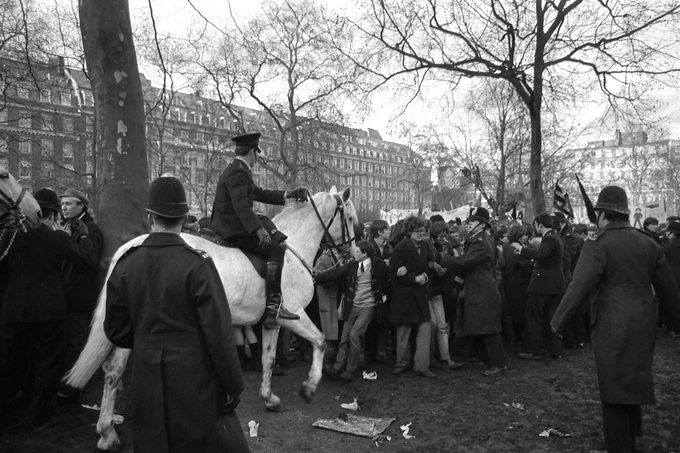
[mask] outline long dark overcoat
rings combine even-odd
[[[563,294],[565,290],[565,283],[562,265],[564,249],[564,245],[560,236],[552,230],[544,235],[538,248],[530,247],[523,247],[520,252],[521,256],[535,260],[535,264],[533,273],[527,289],[527,293],[540,294]]]
[[[241,234],[253,234],[264,225],[253,211],[254,201],[277,205],[285,204],[284,191],[262,189],[255,184],[251,170],[246,163],[239,159],[236,159],[227,166],[218,181],[210,225],[210,229],[222,237],[227,238]]]
[[[427,272],[428,262],[435,260],[428,248],[422,242],[417,246],[410,237],[406,237],[395,247],[390,259],[390,274],[392,286],[389,321],[394,325],[416,325],[430,320],[429,303],[427,297],[427,285],[421,285],[415,281],[416,276]],[[402,276],[397,276],[397,271],[402,265],[406,267],[407,273]]]
[[[664,244],[663,249],[668,261],[677,284],[680,286],[680,238],[671,238],[668,243]]]
[[[533,270],[533,265],[530,259],[515,253],[510,243],[503,243],[503,254],[504,260],[502,270],[504,287],[507,306],[507,310],[515,323],[524,325],[526,317],[527,293],[527,289]]]
[[[652,289],[656,291],[659,302],[667,308],[669,314],[676,323],[680,320],[680,304],[677,287],[662,249],[654,240],[634,228],[626,221],[610,222],[593,241],[585,241],[572,281],[551,322],[553,330],[562,331],[582,301],[595,291],[591,304],[592,341],[598,377],[601,401],[609,403],[637,405],[654,403],[654,394],[652,370],[652,358],[657,327],[657,307]]]
[[[464,308],[463,331],[464,335],[477,335],[497,333],[501,331],[501,319],[502,301],[497,282],[494,276],[495,266],[495,246],[492,239],[485,232],[481,232],[465,242],[463,254],[458,257],[447,255],[442,258],[442,265],[447,268],[461,273],[464,279]]]
[[[190,248],[178,235],[167,233],[152,233],[140,246],[130,251],[118,261],[107,283],[107,308],[104,327],[107,337],[119,347],[133,348],[131,393],[133,402],[133,438],[135,452],[237,452],[248,451],[243,431],[234,412],[225,416],[221,413],[224,405],[230,398],[238,398],[243,390],[243,383],[226,296],[214,263],[207,254]]]

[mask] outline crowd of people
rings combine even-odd
[[[650,361],[658,323],[676,334],[680,325],[680,217],[669,217],[664,224],[651,217],[632,227],[625,191],[611,185],[602,190],[595,206],[595,224],[574,224],[560,212],[536,214],[531,224],[495,220],[484,207],[472,208],[465,221],[412,216],[391,227],[382,219],[354,228],[355,248],[322,242],[314,263],[315,295],[307,310],[324,334],[328,345],[323,370],[331,379],[349,382],[373,362],[391,364],[394,376],[413,370],[416,377],[437,378],[436,371],[476,366],[486,378],[505,375],[509,353],[523,360],[562,360],[565,349],[580,348],[591,341],[595,354],[602,400],[605,440],[609,452],[631,451],[641,427],[640,405],[654,401]],[[309,193],[302,188],[285,191],[264,190],[254,185],[251,169],[259,152],[259,133],[235,137],[237,159],[222,174],[211,219],[189,218],[184,188],[176,178],[162,176],[152,183],[147,210],[151,233],[143,245],[121,256],[108,281],[105,333],[115,345],[137,349],[133,358],[136,376],[132,386],[139,428],[135,430],[135,445],[153,450],[159,441],[183,446],[185,452],[230,446],[236,451],[248,451],[235,411],[243,386],[241,370],[260,370],[257,329],[231,326],[228,303],[211,257],[188,246],[178,234],[198,234],[208,226],[217,238],[266,257],[266,306],[261,325],[276,329],[278,319],[296,320],[300,316],[281,307],[281,271],[286,237],[270,220],[253,212],[253,200],[282,205],[289,198],[305,202]],[[29,405],[28,427],[39,430],[50,423],[54,397],[66,402],[78,400],[77,391],[59,384],[83,348],[101,283],[102,235],[89,212],[87,196],[73,188],[60,195],[43,188],[34,194],[42,210],[42,225],[19,236],[0,265],[0,409]],[[189,382],[210,388],[201,397],[186,402],[182,388]],[[172,429],[157,410],[158,406],[184,421]],[[290,332],[282,331],[281,361],[286,360]],[[162,369],[177,369],[176,377],[164,376]],[[147,275],[164,276],[149,281]]]

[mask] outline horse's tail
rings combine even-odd
[[[86,345],[71,369],[64,378],[67,385],[80,389],[85,386],[107,357],[114,346],[105,335],[103,326],[104,322],[106,302],[106,283],[100,294],[97,306],[91,324],[90,331]]]
[[[88,382],[110,353],[114,346],[108,339],[104,332],[104,322],[106,311],[106,285],[113,269],[120,258],[128,249],[136,243],[140,243],[146,236],[146,235],[135,238],[119,248],[114,255],[109,266],[104,284],[99,296],[98,301],[90,327],[90,331],[86,345],[71,369],[65,376],[64,381],[69,385],[75,388],[83,388]]]

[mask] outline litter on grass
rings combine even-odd
[[[352,403],[344,403],[340,404],[340,407],[347,410],[357,411],[359,408],[358,401],[357,403],[357,398],[354,398]]]
[[[402,434],[405,439],[411,439],[416,437],[414,436],[409,434],[410,429],[412,422],[409,422],[409,423],[405,425],[401,425],[400,428],[402,430]]]
[[[543,437],[548,438],[552,437],[555,438],[562,438],[571,437],[571,434],[561,432],[554,428],[549,428],[549,429],[542,431],[539,435],[539,437]]]
[[[355,435],[365,437],[373,438],[383,433],[396,418],[374,418],[357,415],[351,413],[341,414],[341,415],[334,419],[320,419],[315,421],[312,426]]]

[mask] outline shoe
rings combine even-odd
[[[541,360],[543,359],[543,355],[527,352],[521,352],[517,354],[517,358],[524,360]]]
[[[424,371],[416,372],[417,377],[418,376],[430,378],[436,378],[437,376],[438,375],[429,370]]]
[[[472,364],[477,367],[482,368],[487,368],[488,366],[489,365],[485,362],[475,357],[473,358],[472,359]]]
[[[451,371],[452,370],[456,370],[462,368],[465,364],[462,362],[457,362],[453,360],[450,360],[445,366],[446,369]]]
[[[489,377],[499,376],[503,374],[507,371],[507,366],[502,366],[504,367],[493,367],[483,371],[482,375]]]
[[[322,372],[327,375],[333,380],[337,380],[340,376],[340,371],[331,365],[324,365],[322,369]]]
[[[401,367],[395,367],[392,372],[393,375],[398,375],[403,374],[406,370],[405,368]]]
[[[349,382],[353,379],[354,375],[354,373],[353,372],[349,370],[346,370],[338,376],[339,379],[345,382]]]

